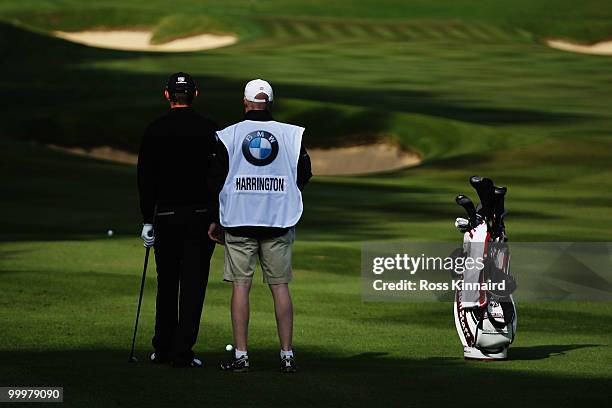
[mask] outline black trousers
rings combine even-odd
[[[157,287],[155,332],[152,343],[157,355],[164,360],[171,360],[179,364],[186,364],[192,361],[194,355],[192,349],[196,342],[209,274],[210,261],[216,244],[209,239],[207,233],[211,221],[206,214],[197,215],[191,214],[190,216],[170,215],[156,217],[155,233],[156,237],[154,248],[157,268]]]

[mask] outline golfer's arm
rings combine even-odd
[[[229,171],[229,156],[224,144],[219,139],[214,146],[210,160],[210,166],[208,174],[208,179],[209,189],[214,196],[213,200],[217,207],[212,209],[215,215],[215,220],[218,221],[219,214],[218,213],[218,197],[222,189]]]
[[[143,218],[143,222],[153,224],[154,210],[157,198],[157,179],[155,161],[155,153],[151,135],[148,128],[144,136],[141,144],[138,158],[137,173],[137,180],[139,193],[140,207]]]
[[[298,161],[297,172],[297,185],[300,190],[303,190],[305,186],[309,181],[312,176],[311,161],[308,153],[302,143],[300,150],[300,156]]]

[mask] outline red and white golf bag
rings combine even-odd
[[[456,226],[464,234],[462,252],[456,255],[482,261],[468,264],[462,274],[455,274],[454,278],[472,285],[465,285],[455,293],[454,316],[457,332],[462,342],[465,359],[492,360],[502,360],[507,358],[507,351],[515,336],[517,328],[517,313],[512,294],[516,287],[515,281],[510,273],[510,255],[503,220],[505,213],[503,206],[503,198],[507,189],[496,188],[492,198],[487,198],[481,189],[480,181],[474,181],[472,176],[471,182],[481,197],[481,205],[476,214],[470,199],[464,196],[458,196],[456,201],[468,211],[469,219],[457,219]],[[496,205],[483,201],[497,199]],[[504,285],[489,285],[502,282]],[[490,179],[483,179],[492,185]]]

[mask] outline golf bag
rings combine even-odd
[[[474,176],[469,180],[478,193],[481,202],[477,209],[468,197],[461,195],[456,198],[457,203],[466,209],[469,219],[457,218],[455,225],[463,234],[463,244],[456,256],[482,261],[473,263],[460,274],[454,274],[453,278],[461,281],[462,287],[455,291],[454,314],[455,325],[463,347],[465,359],[494,360],[502,360],[507,358],[507,350],[514,339],[517,327],[517,313],[512,293],[516,288],[516,284],[510,272],[510,255],[504,223],[505,212],[504,205],[505,188],[494,187],[493,182],[489,179]]]

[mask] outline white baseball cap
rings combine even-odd
[[[260,79],[256,79],[250,81],[246,84],[244,92],[244,96],[246,100],[251,102],[262,103],[269,102],[273,101],[273,91],[271,85],[267,81]],[[267,99],[257,99],[256,96],[261,93],[267,94]]]

